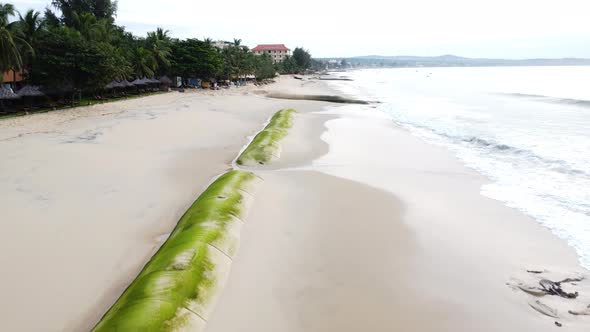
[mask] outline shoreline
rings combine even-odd
[[[541,299],[561,312],[559,319],[544,316],[529,306],[535,300],[515,287],[518,282],[533,282],[527,269],[547,270],[546,278],[587,275],[573,249],[533,219],[497,201],[480,195],[480,187],[490,180],[468,168],[448,150],[425,142],[383,116],[370,110],[329,106],[326,110],[297,115],[299,126],[293,128],[283,145],[284,153],[277,163],[257,168],[266,181],[243,237],[243,245],[217,309],[205,330],[217,332],[239,329],[245,331],[340,331],[377,330],[395,327],[415,331],[444,331],[553,330],[557,321],[567,330],[582,331],[589,325],[588,317],[568,315],[567,310],[584,308],[590,301],[590,285],[585,280],[574,287],[581,295],[576,301],[548,298]],[[364,232],[378,238],[383,235],[359,228],[361,222],[371,222],[376,213],[380,222],[386,219],[404,228],[403,235],[387,233],[388,240],[363,237]],[[388,196],[397,201],[397,212],[384,213],[386,206],[371,206],[369,193],[355,198],[360,188],[347,190],[338,186],[348,182],[379,191],[376,196]],[[370,247],[376,245],[369,241],[393,241],[404,243],[399,247],[368,251],[357,257],[355,241]],[[301,146],[318,145],[319,136],[330,149],[321,154],[290,154]],[[411,253],[410,257],[385,258],[392,250]],[[358,303],[382,293],[391,296],[376,302]],[[324,242],[317,240],[318,227],[327,227]],[[364,278],[380,278],[376,286],[367,281],[357,284]],[[303,128],[327,128],[302,135]],[[249,306],[253,297],[257,299],[257,307]],[[358,215],[358,209],[367,214],[366,219]],[[355,292],[373,290],[372,295]],[[334,191],[325,192],[325,187],[335,187]],[[332,266],[342,260],[342,267]],[[392,284],[402,294],[391,290]],[[354,277],[346,274],[356,270]],[[397,155],[407,160],[396,160]],[[348,292],[356,296],[341,295]]]

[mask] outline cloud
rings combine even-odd
[[[586,48],[580,46],[590,32],[586,16],[590,9],[590,2],[586,0],[563,0],[559,1],[537,0],[447,0],[443,1],[427,0],[399,1],[365,0],[358,2],[347,2],[304,0],[289,2],[280,2],[268,0],[227,0],[222,2],[182,0],[170,0],[166,2],[147,0],[120,0],[117,21],[135,33],[142,34],[159,26],[171,30],[175,36],[182,37],[225,39],[241,38],[246,45],[254,46],[258,43],[284,43],[291,47],[304,46],[317,56],[348,56],[366,54],[436,54],[451,53],[471,56],[530,57],[544,57],[552,54],[562,56],[590,56],[590,42]],[[42,9],[48,1],[14,1],[18,8],[29,6]],[[570,44],[554,42],[559,39],[570,40]]]

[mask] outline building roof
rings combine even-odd
[[[3,83],[8,82],[13,82],[14,78],[14,71],[12,70],[10,70],[3,73]],[[24,80],[23,74],[22,71],[17,71],[16,74],[16,82],[20,82]]]
[[[287,51],[291,50],[284,45],[284,44],[261,44],[252,49],[253,52],[260,51],[269,51],[267,50],[274,51]]]

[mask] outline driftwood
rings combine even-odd
[[[542,279],[539,283],[541,287],[530,286],[520,282],[517,284],[515,286],[524,292],[537,297],[541,297],[546,295],[550,295],[559,296],[568,299],[575,299],[579,296],[579,292],[569,293],[563,290],[561,286],[564,283],[568,283],[572,284],[576,282],[581,282],[584,278],[569,278],[556,282],[546,279]]]
[[[512,287],[534,297],[529,299],[528,303],[530,307],[544,315],[555,318],[560,318],[559,313],[557,309],[561,308],[565,313],[567,309],[561,307],[564,303],[568,302],[567,306],[577,308],[584,307],[580,310],[568,310],[566,313],[577,316],[590,316],[590,305],[580,304],[580,296],[579,292],[573,290],[584,289],[587,285],[583,284],[585,277],[581,275],[577,275],[574,277],[569,277],[559,281],[555,281],[539,276],[549,271],[533,269],[525,272],[536,275],[534,278],[530,278],[526,282],[518,279],[514,279],[507,284]],[[541,301],[544,296],[557,297],[565,299],[565,301],[554,299],[550,301],[558,307],[555,308]],[[565,291],[563,286],[573,287],[572,292]],[[561,323],[556,321],[555,325],[561,327]],[[556,276],[551,278],[557,279]]]
[[[558,282],[554,282],[550,280],[546,279],[541,280],[539,283],[545,292],[549,295],[554,295],[559,296],[564,298],[573,299],[577,298],[580,294],[578,292],[570,293],[565,292],[561,287],[561,283],[565,283],[578,282],[583,280],[579,278],[575,279],[568,278]]]

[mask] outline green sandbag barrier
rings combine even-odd
[[[293,126],[293,114],[297,111],[293,109],[286,109],[278,112],[273,116],[269,123],[252,141],[249,145],[239,157],[236,162],[239,165],[254,165],[258,164],[263,165],[270,161],[273,157],[277,157],[280,150],[278,142],[288,134],[288,130]]]
[[[228,271],[239,240],[239,230],[247,208],[248,195],[245,190],[256,177],[253,173],[241,171],[230,171],[217,179],[194,203],[181,219],[167,240],[116,302],[98,323],[92,331],[181,331],[202,329],[211,310],[216,288]]]

